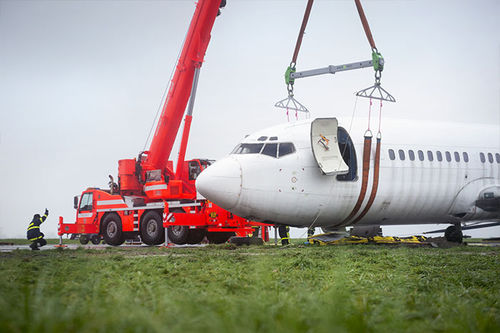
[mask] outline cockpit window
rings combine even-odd
[[[268,137],[266,136],[262,136],[258,138],[257,141],[266,141]]]
[[[237,146],[230,154],[261,154],[269,156],[276,158],[277,157],[279,158],[296,152],[293,143],[269,143],[265,144],[261,143],[242,143]]]
[[[242,143],[234,149],[232,153],[235,154],[259,154],[264,144]]]
[[[276,158],[277,156],[277,150],[278,144],[276,143],[268,144],[270,143],[266,144],[263,150],[262,149],[262,154],[270,156]]]
[[[268,139],[271,141],[277,141],[278,139],[278,137],[277,136],[273,136]]]
[[[279,146],[279,153],[278,157],[282,157],[286,155],[291,154],[295,152],[295,148],[293,144],[294,143],[280,143]]]

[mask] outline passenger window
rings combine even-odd
[[[424,155],[423,151],[419,150],[418,151],[418,156],[420,161],[424,161]]]
[[[86,193],[84,194],[83,194],[80,205],[80,211],[91,211],[93,207],[93,202],[92,204],[93,198],[93,194],[91,193]]]
[[[493,155],[490,153],[488,153],[488,159],[490,163],[493,163]]]
[[[469,158],[467,152],[463,152],[463,158],[464,162],[467,162],[465,163],[469,162]]]
[[[482,163],[486,163],[484,162],[486,161],[484,153],[481,152],[480,155],[480,159]]]
[[[279,152],[278,157],[282,157],[286,155],[291,154],[295,152],[295,148],[293,144],[294,143],[280,143],[279,146]]]
[[[277,143],[273,143],[271,144],[267,144],[265,145],[263,151],[262,149],[262,154],[270,156],[276,158],[277,156],[277,148],[278,144]]]
[[[395,160],[395,154],[393,149],[389,149],[388,151],[390,160]]]
[[[433,159],[433,155],[432,151],[427,151],[428,160],[432,162],[434,158]]]
[[[443,160],[442,155],[443,154],[439,151],[436,151],[437,160],[440,162]]]
[[[241,144],[236,150],[235,148],[234,154],[259,154],[263,146],[263,144]]]
[[[405,154],[403,150],[400,150],[398,151],[400,160],[405,160]]]
[[[460,156],[458,152],[454,152],[455,161],[458,162],[460,162]]]
[[[451,153],[448,151],[446,151],[445,154],[447,162],[451,162],[452,158],[451,157]]]
[[[495,162],[500,163],[500,154],[498,153],[495,154],[496,160],[497,161]]]
[[[413,151],[414,150],[409,150],[408,153],[409,159],[412,161],[416,160],[415,159],[415,155]]]

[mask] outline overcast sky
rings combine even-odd
[[[143,150],[164,90],[168,82],[194,9],[195,1],[0,1],[0,229],[0,237],[25,237],[25,230],[33,214],[49,209],[51,215],[41,230],[49,236],[56,236],[58,215],[70,222],[74,221],[73,197],[89,186],[107,187],[108,174],[117,175],[118,159],[135,157]],[[429,120],[500,124],[500,4],[499,0],[453,1],[364,1],[363,5],[378,48],[387,60],[381,83],[399,102],[384,107],[384,117]],[[187,158],[219,158],[225,155],[248,133],[286,121],[285,112],[272,106],[286,95],[283,74],[290,61],[307,0],[279,0],[275,1],[227,0],[228,4],[216,21],[201,74]],[[371,53],[353,1],[325,1],[315,1],[297,65],[299,70],[370,59]],[[353,110],[354,92],[373,84],[373,70],[365,69],[336,75],[304,79],[295,84],[295,96],[312,111],[312,117],[349,116]],[[358,113],[366,112],[366,106],[360,105]]]

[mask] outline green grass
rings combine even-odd
[[[0,243],[5,243],[17,245],[28,245],[32,242],[26,239],[0,239]],[[54,245],[59,243],[59,239],[57,238],[54,239],[46,238],[45,239],[49,245]],[[79,244],[79,240],[72,240],[65,238],[63,238],[63,243],[66,244]]]
[[[110,248],[103,250],[55,250],[35,252],[21,251],[0,254],[0,332],[119,332],[338,332],[428,332],[500,332],[500,249],[461,247],[449,249],[395,247],[367,245],[336,246],[240,247],[222,245],[199,248],[164,249],[160,248]]]

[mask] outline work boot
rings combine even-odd
[[[31,249],[34,250],[40,250],[38,247],[36,242],[33,242],[30,246]]]

